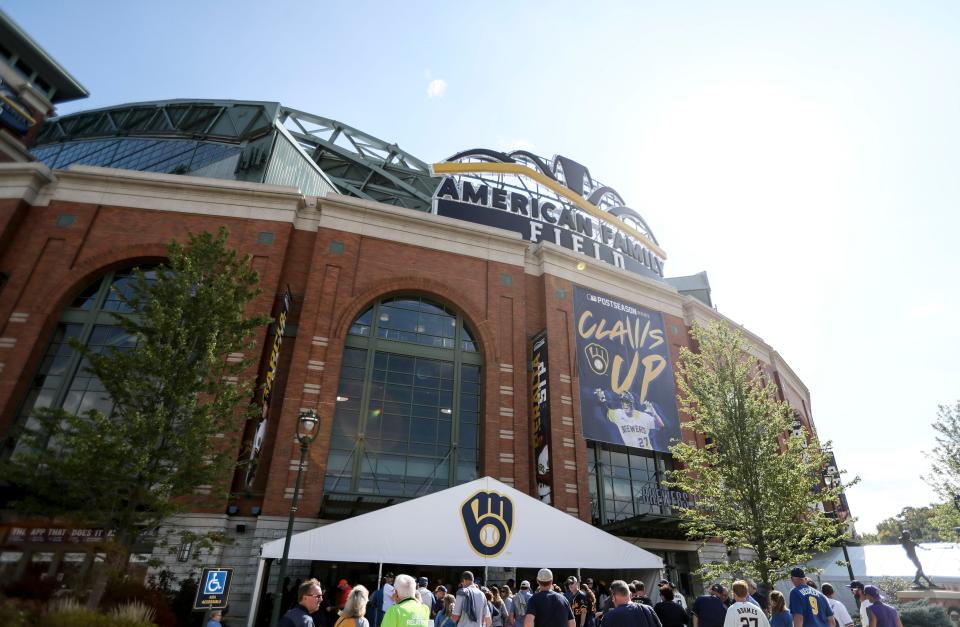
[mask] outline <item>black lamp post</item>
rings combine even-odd
[[[300,444],[300,457],[285,538],[283,554],[279,569],[275,591],[270,626],[275,627],[279,621],[283,591],[283,581],[286,575],[287,564],[290,544],[293,533],[294,520],[297,509],[297,505],[301,476],[307,451],[316,434],[316,429],[319,423],[319,418],[314,410],[305,410],[300,413],[297,428],[297,439]]]
[[[824,474],[824,478],[830,487],[841,484],[840,473],[837,467],[832,462]],[[855,580],[855,577],[847,548],[847,543],[845,535],[839,541],[844,557],[849,577],[851,582]],[[836,510],[839,506],[839,500],[834,506],[835,510],[835,514],[839,515]]]

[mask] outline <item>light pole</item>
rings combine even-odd
[[[284,544],[282,559],[280,564],[274,596],[270,626],[275,627],[279,621],[283,591],[283,581],[285,577],[291,539],[293,532],[294,520],[297,509],[298,494],[302,472],[307,451],[315,436],[316,428],[320,422],[315,410],[302,410],[299,416],[297,427],[297,439],[300,444],[300,456]]]
[[[834,462],[829,465],[824,474],[824,478],[830,487],[841,484],[840,473]],[[847,548],[846,537],[845,534],[839,541],[843,554],[849,577],[851,582],[855,580],[855,577]],[[834,514],[839,516],[837,509],[840,503],[839,500],[834,506]]]

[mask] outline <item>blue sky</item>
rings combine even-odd
[[[188,98],[271,100],[344,122],[392,142],[426,161],[438,161],[462,149],[526,147],[545,156],[561,153],[588,165],[594,177],[616,188],[647,220],[668,255],[668,276],[708,270],[718,310],[758,334],[780,352],[811,389],[814,418],[822,438],[834,440],[840,465],[864,480],[848,494],[862,531],[909,505],[926,505],[934,496],[922,481],[937,405],[958,399],[960,331],[955,278],[960,270],[960,177],[956,175],[960,146],[960,4],[952,2],[577,2],[538,3],[368,2],[67,2],[3,0],[0,6],[90,90],[91,98],[61,107],[61,113],[142,100]]]

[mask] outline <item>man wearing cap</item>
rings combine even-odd
[[[834,598],[835,594],[835,589],[831,583],[823,583],[821,590],[823,594],[827,599],[831,609],[834,613],[834,616],[838,627],[853,627],[853,621],[845,606],[838,600]]]
[[[733,583],[731,588],[735,601],[726,611],[723,627],[771,627],[765,614],[758,604],[749,600],[749,587],[746,581],[738,580]]]
[[[349,584],[346,579],[341,579],[338,583],[338,591],[336,603],[336,611],[342,611],[353,588]]]
[[[708,594],[698,597],[695,601],[692,608],[693,622],[693,627],[722,627],[725,619],[727,609],[723,602],[723,596],[725,589],[721,584],[717,583],[711,586]]]
[[[868,627],[869,623],[869,617],[867,613],[867,609],[871,604],[864,593],[864,584],[858,580],[853,580],[848,586],[859,605],[859,609],[862,627]]]
[[[789,606],[793,619],[794,627],[836,627],[833,612],[826,598],[816,589],[808,585],[804,570],[798,566],[791,570],[790,577],[794,587],[790,592],[789,601]]]
[[[447,593],[447,588],[443,585],[438,585],[435,589],[431,616],[435,618],[439,612],[443,610],[443,600]]]
[[[490,627],[492,620],[489,610],[489,605],[484,594],[474,583],[474,574],[470,571],[464,571],[461,575],[461,589],[457,591],[455,605],[450,618],[461,627]]]
[[[868,610],[869,620],[868,627],[903,627],[900,617],[896,609],[890,605],[883,602],[883,598],[878,588],[872,585],[867,585],[864,589],[864,593],[871,604]]]
[[[422,576],[417,579],[417,594],[420,602],[432,610],[434,595],[427,587],[429,580],[425,577]]]
[[[574,615],[570,605],[563,595],[553,591],[553,573],[548,569],[544,568],[539,570],[537,577],[539,591],[532,595],[527,604],[527,609],[523,627],[575,627]]]
[[[571,575],[566,580],[563,587],[564,588],[563,593],[568,602],[573,606],[574,597],[579,589],[577,577]]]
[[[625,581],[617,580],[610,584],[609,589],[614,607],[604,613],[602,627],[662,627],[661,621],[651,607],[641,604],[631,602],[629,586]]]
[[[514,624],[518,624],[522,627],[526,613],[529,600],[532,596],[530,588],[530,582],[526,580],[522,580],[518,591],[513,597],[513,603],[510,612],[511,619],[513,620]]]

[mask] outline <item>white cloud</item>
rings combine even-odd
[[[447,87],[446,81],[442,79],[433,79],[428,85],[426,91],[428,98],[436,98],[441,97],[445,94]]]

